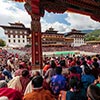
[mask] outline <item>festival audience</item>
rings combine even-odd
[[[99,54],[94,56],[80,55],[82,56],[70,55],[65,55],[67,56],[62,55],[58,57],[55,56],[57,55],[53,55],[53,57],[48,57],[44,58],[43,62],[44,66],[42,72],[41,70],[41,74],[39,71],[35,71],[32,75],[32,66],[30,61],[31,58],[30,53],[23,55],[19,55],[17,52],[17,56],[12,53],[10,53],[6,51],[2,52],[2,58],[0,58],[0,81],[3,80],[5,80],[6,81],[8,85],[7,89],[1,88],[0,87],[1,92],[6,90],[17,91],[17,93],[20,93],[20,97],[24,96],[23,99],[24,100],[30,100],[34,98],[38,99],[39,100],[50,100],[55,98],[55,100],[77,100],[77,96],[78,97],[82,100],[87,100],[87,92],[88,87],[92,84],[97,85],[95,86],[100,87],[100,68],[99,61],[100,56]],[[42,80],[39,84],[41,83],[41,85],[37,86],[37,80]],[[35,79],[36,76],[40,76],[43,75],[43,78],[37,78]],[[60,50],[66,49],[66,48],[67,47],[61,48],[56,48]],[[3,96],[7,96],[3,94],[0,97],[7,99],[10,98],[2,97]],[[22,100],[20,99],[8,99],[11,100]],[[91,100],[99,100],[95,98],[96,99],[91,98]],[[50,50],[56,49],[54,48],[50,48]],[[14,66],[12,67],[11,68],[11,63]],[[46,82],[48,83],[48,87],[45,86],[47,86]],[[84,46],[84,50],[85,48],[87,46]],[[70,50],[70,46],[68,49]],[[44,98],[47,97],[48,99]],[[28,51],[28,50],[29,49],[25,50]],[[39,97],[37,96],[38,94],[39,96]],[[7,65],[10,64],[9,66]],[[77,78],[77,83],[76,81]],[[78,85],[79,87],[76,86]],[[64,90],[66,91],[61,91]],[[89,99],[90,95],[88,98]],[[83,97],[82,99],[80,98]],[[31,75],[30,73],[31,71]]]

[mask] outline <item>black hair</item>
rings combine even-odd
[[[42,76],[38,75],[39,76],[35,76],[32,80],[32,85],[35,87],[33,88],[38,88],[42,86],[43,82],[43,80]]]
[[[99,68],[99,63],[97,62],[93,62],[93,66],[96,68]]]
[[[70,67],[69,70],[70,72],[75,73],[77,72],[76,67]]]
[[[69,88],[73,88],[74,92],[76,92],[80,91],[81,87],[81,84],[80,79],[79,81],[77,77],[72,77],[69,81]]]
[[[84,70],[85,74],[88,74],[86,75],[91,74],[91,71],[89,67],[85,67]]]
[[[65,60],[61,60],[60,63],[61,66],[66,66]]]
[[[91,57],[89,56],[87,56],[87,60],[91,60]]]
[[[91,100],[100,100],[100,88],[97,86],[92,84],[90,85],[89,86],[87,90],[87,96],[91,98]]]
[[[50,64],[51,62],[50,66],[51,64],[51,68],[55,68],[56,66],[56,64],[54,60],[51,60]]]
[[[56,67],[56,74],[61,74],[62,72],[62,67],[58,66],[60,67]]]
[[[24,68],[23,65],[19,64],[19,69]]]
[[[76,62],[77,65],[80,65],[81,63],[78,59]]]
[[[22,76],[25,77],[29,75],[29,71],[25,69],[25,70],[22,71]]]
[[[94,58],[93,61],[96,62],[97,62],[97,58]]]

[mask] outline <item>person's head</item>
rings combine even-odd
[[[87,60],[91,60],[91,57],[89,56],[87,56]]]
[[[77,72],[76,67],[70,67],[69,70],[71,73],[76,73]]]
[[[93,61],[96,62],[97,62],[97,58],[93,58]]]
[[[87,90],[87,92],[88,100],[100,100],[100,88],[97,86],[92,84],[91,86],[90,84]]]
[[[82,61],[82,65],[87,65],[87,63],[84,59],[84,61]]]
[[[65,67],[66,65],[65,60],[61,60],[60,63],[60,65]]]
[[[22,77],[26,77],[29,76],[29,71],[25,69],[25,70],[22,71]]]
[[[32,84],[34,88],[38,88],[42,87],[43,81],[43,80],[42,76],[38,75],[39,76],[35,76],[32,80]]]
[[[7,82],[5,80],[1,80],[0,83],[0,88],[7,87]]]
[[[81,63],[78,59],[76,62],[77,67],[78,66],[82,65],[81,64]]]
[[[85,74],[88,74],[86,75],[91,74],[91,72],[90,68],[86,67],[84,69]]]
[[[69,81],[69,87],[71,90],[72,88],[74,92],[76,92],[80,90],[81,86],[81,84],[77,77],[72,77]]]
[[[34,73],[33,71],[33,77],[41,75],[39,71],[35,71]]]
[[[50,64],[51,68],[55,68],[56,66],[56,64],[54,60],[51,60]]]
[[[61,74],[62,72],[62,67],[58,66],[60,67],[56,67],[56,74]]]
[[[19,69],[25,68],[25,63],[23,62],[22,61],[19,65]]]

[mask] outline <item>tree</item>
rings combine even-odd
[[[0,40],[0,46],[2,46],[2,47],[6,45],[5,41],[1,39]]]

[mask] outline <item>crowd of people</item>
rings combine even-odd
[[[100,52],[99,48],[100,50],[100,44],[86,44],[88,45],[83,45],[78,47],[66,46],[55,46],[49,47],[51,46],[47,47],[49,46],[45,47],[42,47],[42,51],[45,52],[59,51],[72,51],[76,50],[88,52],[99,53],[100,53]],[[29,48],[26,47],[24,48],[18,48],[18,50],[25,51],[29,53],[31,52],[31,47],[27,47]]]
[[[100,49],[99,51],[100,47],[100,44],[95,44],[97,45],[91,44],[86,44],[88,45],[84,45],[77,47],[66,46],[56,47],[42,47],[43,52],[50,52],[55,50],[56,51],[72,51],[76,50],[88,52],[99,53],[100,53]]]
[[[31,61],[30,56],[28,53],[24,55],[20,55],[16,53],[17,54],[10,53],[6,50],[2,50],[0,54],[0,100],[100,100],[100,55],[90,56],[85,55],[79,56],[74,56],[76,55],[71,56],[71,57],[67,55],[65,56],[62,55],[58,57],[45,57],[43,60],[43,68],[41,73],[39,70],[35,71],[32,70],[32,65]]]

